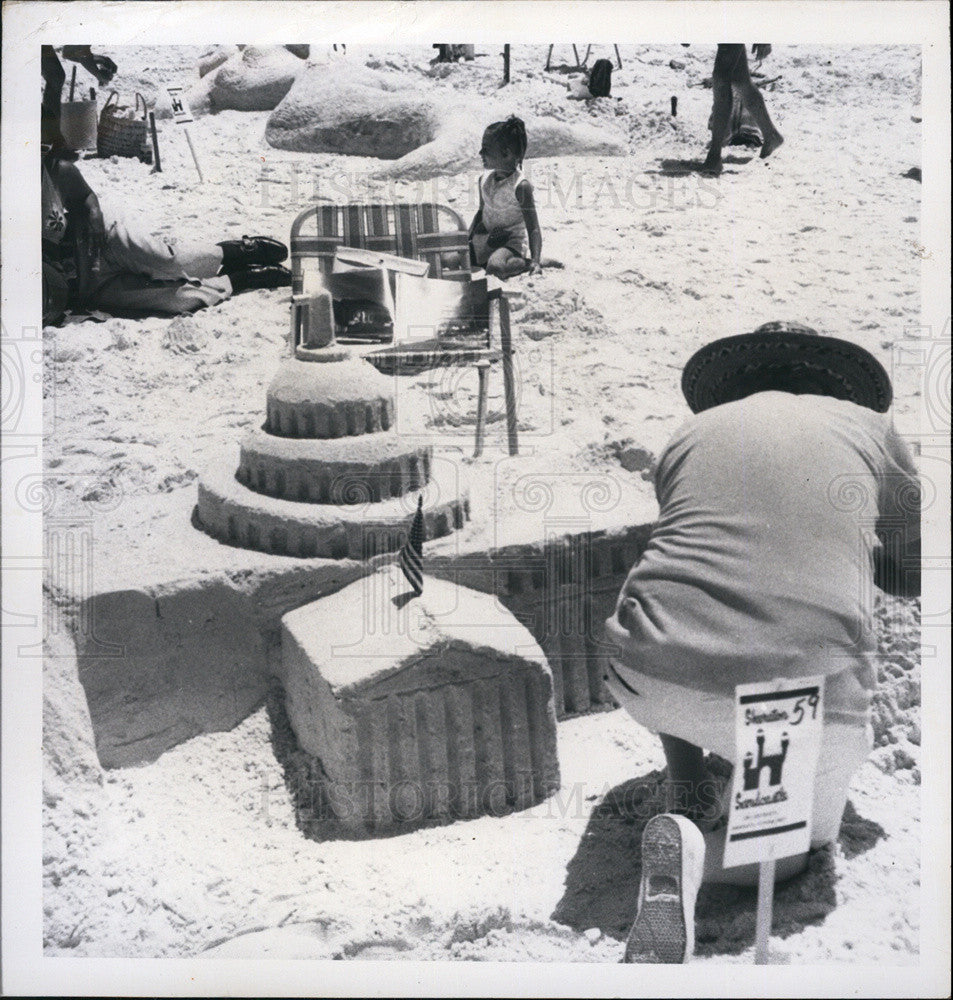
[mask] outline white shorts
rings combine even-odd
[[[732,761],[735,753],[735,709],[733,699],[723,694],[697,690],[640,673],[610,657],[605,679],[607,688],[623,708],[638,722],[651,731],[677,737]],[[816,777],[811,847],[819,847],[837,838],[852,776],[868,756],[873,745],[869,714],[870,693],[861,686],[852,669],[825,677],[825,721]]]

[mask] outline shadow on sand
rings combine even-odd
[[[624,940],[636,912],[641,873],[640,848],[642,831],[649,818],[662,810],[662,771],[654,771],[613,788],[593,810],[579,847],[567,867],[564,893],[551,918],[580,932],[597,926],[605,935]],[[696,954],[702,956],[737,954],[754,945],[756,890],[722,885],[703,885],[696,904]],[[812,924],[820,924],[836,906],[836,877],[833,846],[812,852],[807,872],[776,886],[772,934],[784,938]],[[838,840],[845,857],[852,858],[870,849],[885,833],[881,826],[859,816],[848,802]]]
[[[713,176],[705,172],[704,165],[704,160],[698,159],[685,160],[681,159],[661,159],[659,163],[659,170],[646,170],[647,174],[671,177],[678,176],[686,176],[696,173],[705,176]],[[736,173],[728,168],[733,165],[743,165],[748,163],[755,157],[749,156],[728,155],[723,157],[724,173]]]

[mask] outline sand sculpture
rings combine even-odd
[[[401,547],[422,490],[426,540],[443,536],[462,526],[469,515],[469,502],[453,463],[434,464],[431,447],[415,435],[409,437],[396,433],[393,382],[334,342],[329,323],[324,335],[294,347],[294,356],[284,359],[267,390],[267,420],[261,428],[248,433],[242,443],[237,475],[225,459],[199,479],[198,518],[206,532],[228,543],[272,553],[303,557],[363,559]]]
[[[265,138],[272,147],[289,150],[374,157],[391,162],[375,170],[375,176],[418,179],[480,168],[479,149],[482,130],[490,120],[507,116],[513,109],[496,98],[465,99],[461,95],[407,88],[385,74],[366,69],[348,68],[329,73],[326,67],[309,66],[268,119]],[[523,114],[530,139],[529,158],[562,155],[622,155],[626,152],[623,138],[585,124],[572,125]]]
[[[198,67],[201,78],[188,92],[186,96],[191,111],[195,114],[205,114],[229,110],[252,111],[272,111],[289,92],[296,78],[306,67],[305,60],[282,46],[245,46],[240,49],[236,47],[223,47],[202,55]]]
[[[282,621],[282,676],[289,718],[302,750],[316,759],[311,773],[320,775],[319,794],[336,818],[350,829],[372,831],[394,826],[495,814],[531,806],[559,787],[553,684],[544,654],[525,627],[490,595],[425,576],[422,595],[415,597],[397,566],[389,566],[329,596],[285,615]]]

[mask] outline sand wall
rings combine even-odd
[[[79,677],[86,694],[99,762],[105,767],[124,767],[156,760],[167,749],[199,734],[231,729],[264,701],[270,679],[279,667],[281,617],[287,612],[340,589],[393,557],[381,557],[366,562],[310,560],[260,574],[224,573],[96,594],[84,601],[72,619]],[[601,682],[601,625],[611,610],[627,571],[645,546],[648,525],[617,533],[598,532],[427,560],[430,574],[497,596],[503,605],[522,621],[546,653],[552,667],[558,718],[612,706]]]

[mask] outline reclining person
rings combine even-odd
[[[176,242],[151,234],[126,220],[124,214],[107,200],[101,203],[75,165],[51,151],[42,160],[42,234],[44,289],[44,324],[60,322],[68,304],[90,309],[99,309],[117,316],[168,315],[191,313],[206,306],[219,304],[238,292],[254,288],[274,288],[291,286],[291,273],[279,263],[287,257],[287,246],[267,237],[249,237],[212,244]]]

